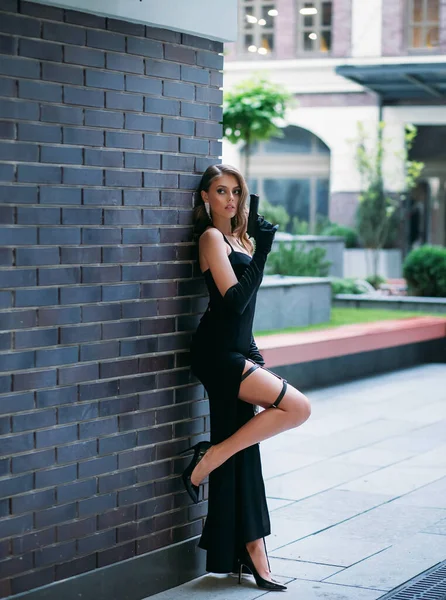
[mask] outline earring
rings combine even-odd
[[[212,220],[211,215],[210,206],[208,202],[206,202],[204,203],[207,214],[210,220]]]

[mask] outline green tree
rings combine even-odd
[[[240,83],[224,95],[223,116],[223,135],[233,144],[243,141],[245,145],[244,149],[245,155],[245,177],[249,176],[250,159],[252,150],[252,145],[256,142],[267,140],[274,136],[283,137],[279,123],[285,117],[286,109],[290,105],[292,97],[286,90],[262,77],[254,77]]]
[[[372,251],[373,261],[373,275],[377,278],[379,252],[390,238],[395,236],[395,229],[398,225],[397,211],[405,200],[407,192],[411,190],[416,184],[424,167],[424,163],[409,159],[409,153],[417,134],[417,128],[412,125],[405,125],[405,142],[404,149],[400,152],[394,152],[394,156],[403,162],[405,177],[404,189],[397,193],[389,193],[385,188],[383,172],[383,167],[386,157],[386,149],[388,141],[384,139],[385,123],[381,121],[378,125],[376,146],[370,150],[363,123],[358,123],[358,135],[356,151],[356,163],[361,176],[363,190],[360,195],[356,217],[358,234],[364,246]]]

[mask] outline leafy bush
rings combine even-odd
[[[332,278],[331,281],[332,296],[334,297],[338,294],[362,294],[368,291],[363,284],[361,286],[361,282],[352,278],[347,278],[343,279],[339,278]]]
[[[413,250],[405,259],[403,269],[404,276],[408,285],[408,293],[413,295],[435,297],[446,297],[446,248],[426,245]]]
[[[295,216],[292,220],[292,234],[295,235],[308,235],[309,233],[309,224],[307,221],[303,220],[299,220],[299,218]]]
[[[371,275],[366,278],[366,281],[372,285],[376,290],[380,288],[381,285],[386,282],[386,278],[383,277],[379,275],[373,276],[375,275]]]
[[[295,235],[311,235],[312,233],[310,230],[310,225],[306,220],[301,220],[296,216],[292,218],[292,223],[291,232]],[[326,235],[324,232],[328,227],[331,223],[328,218],[318,214],[316,217],[315,230],[313,235]]]
[[[326,255],[326,250],[317,246],[305,252],[305,246],[296,242],[286,243],[279,243],[278,250],[271,252],[268,259],[268,273],[292,276],[303,276],[324,277],[328,275],[331,262],[324,260]]]
[[[345,242],[345,248],[356,248],[358,245],[358,239],[357,232],[352,228],[333,223],[325,228],[322,233],[323,235],[332,236],[339,236],[344,238]]]
[[[290,220],[290,217],[284,207],[280,205],[273,205],[269,203],[266,199],[261,200],[261,205],[259,211],[265,218],[268,221],[274,224],[278,224],[281,231],[285,231],[288,224]]]

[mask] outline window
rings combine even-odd
[[[329,154],[329,149],[324,142],[310,131],[296,126],[289,126],[282,129],[282,137],[272,137],[266,141],[253,144],[251,150],[253,155],[276,154]]]
[[[284,206],[291,218],[288,228],[291,230],[293,217],[297,217],[301,221],[310,222],[310,207],[311,185],[311,180],[307,178],[303,179],[273,178],[264,179],[264,194],[268,201],[275,206],[280,205]]]
[[[274,39],[275,19],[278,15],[274,1],[268,0],[241,0],[240,5],[240,28],[241,32],[240,49],[240,54],[250,55],[254,58],[269,57],[274,53]]]
[[[438,47],[439,43],[439,8],[440,0],[409,0],[408,44],[410,48],[417,49],[434,49]]]
[[[260,195],[261,199],[265,199],[274,206],[283,206],[291,218],[285,230],[289,233],[293,233],[296,219],[300,222],[304,234],[306,228],[308,233],[317,233],[320,226],[327,223],[329,210],[329,179],[320,177],[301,178],[273,177],[264,178],[260,177],[248,178],[249,191]]]
[[[329,204],[330,150],[322,140],[310,131],[303,128],[291,125],[282,130],[283,138],[273,137],[266,141],[254,144],[252,150],[250,173],[248,184],[250,192],[259,194],[261,199],[265,199],[273,205],[284,207],[291,218],[286,230],[291,233],[297,218],[303,229],[307,228],[309,232],[317,232],[320,225],[328,219]]]
[[[297,0],[297,22],[298,26],[297,43],[299,53],[326,54],[330,53],[332,44],[332,1],[318,0],[309,1],[303,0]]]

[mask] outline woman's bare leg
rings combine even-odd
[[[254,564],[256,567],[258,572],[264,579],[269,580],[271,579],[271,576],[269,568],[268,561],[265,550],[264,541],[262,537],[260,539],[249,542],[246,545],[248,551]]]
[[[191,479],[192,483],[197,485],[216,468],[238,452],[244,449],[284,431],[297,427],[303,423],[309,418],[311,412],[309,400],[300,392],[289,384],[285,394],[278,407],[269,409],[275,401],[282,389],[282,381],[271,373],[262,369],[258,369],[241,383],[239,394],[240,399],[249,403],[268,408],[252,418],[231,436],[222,442],[211,447],[203,458],[194,469]],[[247,360],[244,371],[245,372],[253,365]]]

